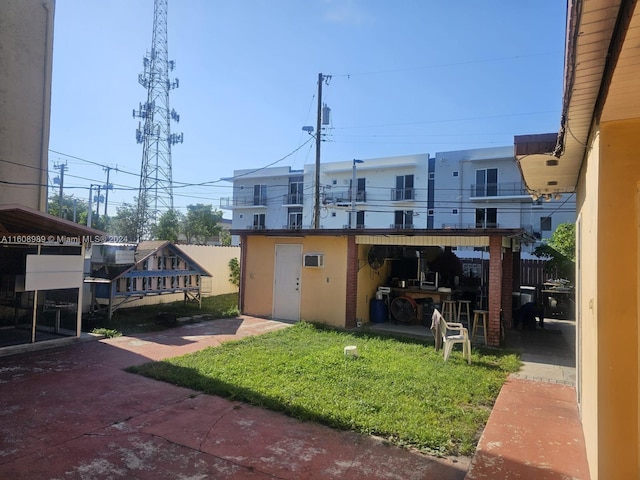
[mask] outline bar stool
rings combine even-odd
[[[452,322],[456,320],[457,315],[456,310],[456,301],[452,300],[445,300],[441,303],[443,304],[443,309],[442,314],[446,321]]]
[[[481,316],[483,332],[485,346],[488,342],[487,337],[487,332],[488,310],[474,310],[473,325],[471,339],[473,342],[477,333],[478,325]]]
[[[457,311],[457,322],[461,322],[461,316],[464,315],[466,316],[466,320],[468,327],[471,323],[471,317],[470,308],[471,300],[458,300]]]

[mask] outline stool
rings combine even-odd
[[[471,300],[458,300],[457,322],[461,322],[461,316],[464,314],[466,317],[467,325],[471,325],[471,319],[470,308]]]
[[[445,300],[441,303],[443,304],[443,309],[442,314],[446,321],[450,321],[451,322],[455,321],[457,316],[456,311],[456,301],[452,300]]]
[[[483,333],[485,345],[488,343],[487,338],[487,331],[488,311],[484,310],[474,310],[473,325],[471,339],[473,342],[477,333],[478,324],[478,320],[482,317],[482,323]]]

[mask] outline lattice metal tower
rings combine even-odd
[[[183,134],[171,134],[171,120],[179,122],[179,116],[174,109],[170,109],[169,92],[180,85],[178,79],[171,80],[168,73],[175,68],[175,61],[168,59],[168,37],[167,32],[168,0],[154,0],[154,14],[152,44],[151,49],[143,59],[144,72],[139,75],[138,81],[147,91],[147,100],[140,104],[138,109],[133,109],[133,118],[140,118],[136,134],[137,142],[143,144],[143,149],[137,210],[137,225],[138,239],[147,238],[151,229],[155,224],[161,212],[173,208],[172,164],[171,153],[172,146],[183,141]]]

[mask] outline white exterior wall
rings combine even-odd
[[[456,225],[463,227],[475,228],[476,208],[497,208],[497,223],[499,228],[532,227],[534,232],[540,232],[543,238],[548,238],[559,223],[575,222],[575,198],[565,196],[557,200],[534,202],[529,195],[519,191],[523,186],[521,175],[514,158],[513,146],[488,148],[436,153],[435,166],[435,207],[434,228]],[[476,170],[498,168],[498,197],[475,197]],[[552,215],[551,231],[541,231],[541,217]],[[453,213],[453,209],[457,209],[458,215]]]
[[[288,209],[285,205],[285,197],[288,192],[289,179],[293,176],[303,176],[303,171],[293,171],[288,167],[278,167],[258,170],[256,173],[252,170],[240,170],[234,171],[233,196],[222,201],[221,208],[232,208],[232,229],[252,229],[254,214],[265,213],[265,229],[282,229],[288,222]],[[266,206],[253,205],[254,186],[259,184],[266,185]]]
[[[356,202],[356,211],[365,211],[365,228],[389,228],[394,222],[394,211],[399,210],[414,210],[413,224],[417,228],[426,228],[427,172],[428,154],[368,159],[356,165],[356,179],[365,178],[365,202]],[[321,228],[343,228],[349,224],[350,201],[339,203],[335,201],[336,197],[349,199],[349,191],[353,176],[353,161],[322,164],[320,180],[324,190],[324,197],[327,201],[321,206]],[[392,201],[392,192],[396,187],[396,176],[414,175],[414,199],[405,201]],[[308,207],[305,203],[305,209],[313,210],[313,198]],[[314,166],[309,169],[309,178],[313,178]]]
[[[436,157],[430,159],[428,154],[423,154],[367,159],[356,165],[356,179],[365,178],[366,202],[356,202],[356,211],[365,211],[364,228],[390,228],[395,221],[394,213],[397,209],[414,211],[413,228],[427,228],[428,209],[433,208],[433,228],[438,229],[449,227],[475,228],[477,208],[496,208],[498,228],[529,228],[547,239],[561,222],[575,222],[575,198],[565,195],[558,200],[534,202],[524,191],[521,175],[514,157],[513,145],[436,153]],[[283,205],[284,196],[288,193],[289,178],[303,174],[284,167],[257,170],[234,171],[234,198],[252,197],[254,184],[267,184],[268,207],[238,206],[233,208],[233,229],[252,229],[254,213],[266,213],[266,229],[283,229],[288,223],[287,206]],[[353,176],[353,160],[321,164],[320,177],[321,190],[320,227],[326,229],[341,229],[348,225],[351,208],[350,189]],[[310,229],[313,225],[315,190],[315,164],[308,164],[304,170],[304,199],[302,229]],[[493,168],[498,170],[498,196],[477,196],[472,186],[476,184],[476,170]],[[414,175],[414,199],[406,201],[393,201],[391,195],[396,186],[396,177],[401,175]],[[433,205],[428,205],[428,162],[435,162],[433,196]],[[552,216],[551,230],[541,232],[541,218]]]

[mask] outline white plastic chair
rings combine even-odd
[[[439,311],[435,308],[432,318],[432,323],[431,328],[436,339],[436,349],[439,349],[439,338],[441,338],[445,362],[447,361],[455,344],[459,343],[463,345],[463,357],[467,359],[469,366],[471,363],[471,343],[467,329],[461,323],[455,322],[447,322]],[[455,334],[452,332],[459,332]]]

